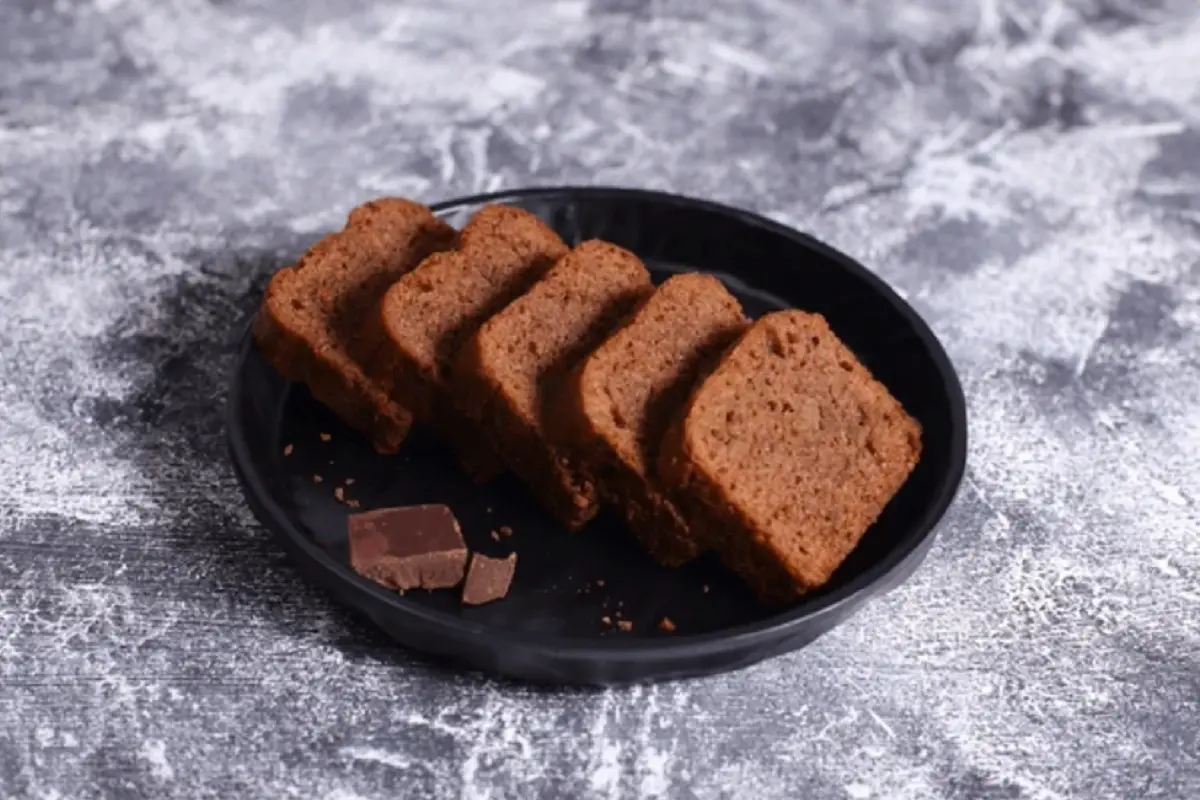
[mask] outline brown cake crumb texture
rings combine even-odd
[[[710,364],[744,331],[748,323],[738,302],[716,278],[698,273],[674,276],[663,283],[632,317],[573,372],[571,385],[564,395],[564,414],[574,418],[570,435],[605,502],[623,513],[630,528],[653,558],[668,566],[679,566],[703,550],[702,536],[693,533],[683,515],[658,484],[654,467],[660,442],[673,417],[686,400],[701,369]]]
[[[524,294],[486,322],[459,352],[454,369],[454,398],[463,412],[483,426],[512,471],[522,478],[545,508],[571,530],[579,528],[595,515],[599,507],[594,485],[573,461],[568,450],[555,441],[545,425],[544,413],[554,414],[552,399],[560,392],[567,372],[598,345],[652,289],[649,274],[634,254],[606,242],[586,241],[560,260]]]
[[[393,453],[407,435],[412,416],[366,375],[362,363],[363,354],[374,349],[374,342],[366,341],[370,326],[363,326],[387,288],[431,253],[452,246],[456,232],[420,204],[397,198],[382,198],[353,209],[343,230],[321,240],[295,265],[279,271],[271,279],[254,326],[254,338],[264,359],[288,380],[304,383],[316,399],[334,411],[345,423],[371,437],[379,450]]]
[[[821,316],[800,311],[780,311],[756,321],[694,393],[678,423],[669,431],[659,456],[659,478],[678,489],[675,499],[695,502],[722,524],[723,534],[714,543],[724,562],[770,604],[784,604],[826,583],[913,470],[921,454],[920,426],[837,338]]]
[[[395,401],[411,411],[417,420],[430,424],[457,450],[466,469],[476,480],[489,480],[501,471],[501,460],[491,451],[484,436],[453,409],[447,393],[454,355],[481,324],[526,290],[569,250],[559,237],[533,214],[513,207],[492,204],[479,210],[462,230],[456,249],[431,255],[387,291],[380,304],[378,322],[383,329],[379,347],[373,355],[370,371]]]

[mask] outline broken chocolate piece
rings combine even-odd
[[[451,510],[445,505],[423,505],[410,507],[387,508],[349,515],[348,530],[351,565],[360,574],[383,585],[402,592],[414,588],[434,589],[455,587],[462,579],[468,554],[459,525]]]
[[[507,595],[515,570],[517,558],[515,552],[503,559],[489,557],[476,553],[472,556],[463,590],[462,602],[467,605],[478,605],[501,599]]]

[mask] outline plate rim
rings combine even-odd
[[[844,608],[850,609],[908,579],[906,574],[890,584],[887,580],[915,558],[922,560],[959,490],[965,473],[968,449],[967,405],[960,378],[947,352],[926,321],[882,278],[850,256],[815,238],[758,213],[713,201],[658,190],[609,186],[559,185],[494,191],[441,200],[428,206],[436,215],[460,207],[540,197],[580,196],[664,202],[674,206],[724,215],[811,248],[871,285],[902,315],[929,353],[949,400],[951,419],[950,464],[932,500],[909,530],[915,533],[879,561],[836,590],[761,619],[718,630],[692,634],[678,632],[668,637],[606,638],[537,633],[473,620],[415,602],[359,575],[307,537],[274,498],[257,469],[251,469],[250,447],[239,420],[244,391],[241,375],[253,344],[251,332],[255,311],[245,323],[230,374],[225,408],[227,448],[237,477],[252,511],[261,524],[286,538],[315,565],[367,601],[382,605],[423,627],[430,628],[470,648],[484,644],[478,637],[503,637],[505,646],[546,653],[557,660],[639,664],[709,657],[754,648],[787,638],[788,630],[811,624]]]

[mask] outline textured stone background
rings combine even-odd
[[[1193,0],[840,0],[382,2],[378,0],[0,0],[0,356],[0,796],[57,797],[852,798],[1200,798],[1200,6]],[[433,200],[491,188],[584,181],[667,188],[754,208],[824,237],[875,267],[928,317],[961,369],[974,421],[969,477],[928,562],[913,580],[804,652],[723,678],[601,693],[535,693],[419,665],[302,581],[245,510],[223,452],[220,411],[232,328],[273,270],[369,196],[395,192]]]

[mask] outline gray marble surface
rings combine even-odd
[[[0,796],[17,797],[909,798],[1200,798],[1200,6],[1193,0],[839,0],[383,2],[379,0],[0,0],[0,534]],[[570,182],[666,188],[752,208],[821,236],[873,266],[931,320],[962,373],[974,425],[968,478],[929,560],[913,580],[804,652],[721,678],[604,692],[538,692],[430,670],[395,648],[300,579],[246,510],[223,453],[221,407],[232,326],[255,302],[265,277],[370,196],[392,192],[432,200],[493,188]]]

